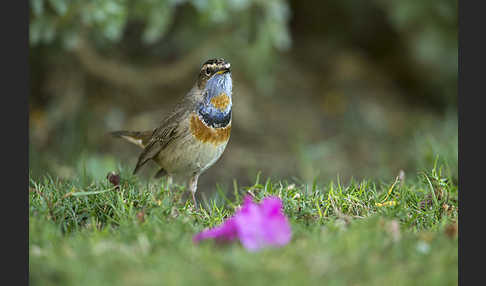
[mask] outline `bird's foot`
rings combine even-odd
[[[193,204],[195,209],[198,210],[198,207],[197,202],[195,197],[195,193],[192,193]]]

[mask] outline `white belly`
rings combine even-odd
[[[177,144],[171,144],[159,154],[156,162],[170,174],[183,174],[202,173],[216,162],[220,158],[226,147],[227,142],[220,144],[216,146],[210,143],[203,143],[197,141],[192,137]]]

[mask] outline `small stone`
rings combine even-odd
[[[113,185],[118,188],[120,183],[120,175],[117,174],[113,171],[112,171],[108,173],[107,178],[109,182]]]

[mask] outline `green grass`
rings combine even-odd
[[[247,187],[238,186],[236,181],[232,190],[219,190],[209,200],[203,200],[203,208],[197,211],[185,199],[183,186],[168,186],[162,181],[143,182],[121,169],[121,187],[117,190],[106,180],[91,180],[84,176],[77,180],[64,181],[46,176],[38,182],[31,179],[29,190],[29,272],[31,285],[303,285],[458,285],[457,200],[458,196],[457,183],[438,165],[431,170],[408,175],[404,181],[391,178],[389,182],[351,181],[345,185],[338,180],[323,186],[312,186],[289,182],[257,178],[254,185]],[[293,234],[291,242],[282,248],[268,249],[255,253],[248,252],[238,243],[220,246],[209,240],[196,246],[192,242],[192,236],[207,227],[215,226],[234,213],[245,193],[251,193],[257,201],[269,195],[277,195],[282,199],[285,213],[290,219]]]

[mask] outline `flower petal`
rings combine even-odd
[[[263,223],[262,229],[265,242],[270,245],[277,245],[279,246],[287,244],[291,238],[291,231],[290,226],[286,217],[281,211],[282,209],[282,205],[280,199],[276,198],[265,198],[261,206],[264,218],[266,218]]]
[[[236,212],[234,216],[223,223],[223,224],[212,229],[206,230],[194,236],[193,240],[195,243],[205,239],[212,238],[218,241],[228,241],[238,237],[243,246],[250,251],[256,251],[264,247],[271,246],[281,246],[287,244],[291,238],[291,229],[287,219],[282,211],[282,203],[279,197],[266,197],[260,205],[253,202],[251,196],[247,195],[244,199],[241,209]]]
[[[237,232],[235,223],[233,218],[230,218],[221,225],[214,228],[203,231],[193,237],[193,241],[196,243],[202,240],[211,238],[216,239],[219,241],[228,241],[232,240],[237,237]]]
[[[264,241],[262,236],[262,232],[261,228],[263,223],[263,218],[259,206],[253,203],[248,195],[243,203],[245,203],[240,211],[236,213],[234,217],[239,239],[243,246],[249,250],[257,250],[264,246]]]
[[[290,225],[282,212],[282,204],[280,199],[276,197],[269,197],[264,199],[261,205],[257,205],[247,198],[245,198],[245,204],[241,211],[235,214],[235,220],[237,227],[239,238],[244,247],[251,251],[259,250],[261,248],[272,245],[279,246],[285,245],[290,241],[291,235]]]

